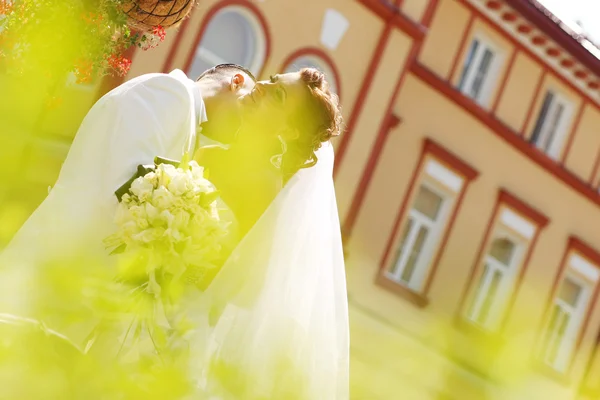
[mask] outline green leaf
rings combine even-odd
[[[123,253],[126,249],[127,245],[124,243],[117,247],[108,254],[112,255],[119,254]]]
[[[207,193],[202,193],[201,197],[200,198],[200,205],[204,207],[208,206],[219,198],[221,192],[217,191],[213,191],[215,192]]]

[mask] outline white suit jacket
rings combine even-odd
[[[205,108],[196,85],[177,69],[169,74],[148,74],[133,79],[116,88],[98,100],[83,120],[60,172],[58,180],[47,197],[24,224],[1,254],[0,261],[0,312],[14,312],[22,315],[27,313],[27,294],[32,285],[32,281],[48,263],[78,256],[103,258],[107,253],[101,241],[114,230],[113,220],[117,204],[114,192],[134,174],[138,164],[152,164],[156,155],[180,160],[185,150],[194,146],[197,124],[206,119]]]

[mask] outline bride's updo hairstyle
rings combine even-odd
[[[313,68],[305,68],[299,71],[302,81],[306,84],[311,95],[306,107],[302,107],[292,114],[290,124],[297,130],[297,136],[293,139],[286,139],[286,149],[281,158],[281,170],[286,181],[300,169],[314,166],[317,162],[317,157],[315,153],[323,143],[340,134],[342,129],[342,116],[337,95],[332,93],[323,73]]]

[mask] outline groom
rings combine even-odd
[[[124,151],[122,173],[114,183],[115,190],[133,174],[138,164],[151,164],[156,155],[177,159],[181,158],[182,149],[192,154],[202,140],[209,138],[226,144],[233,139],[241,124],[242,99],[253,89],[255,82],[253,75],[243,67],[232,64],[221,64],[206,71],[195,82],[190,79],[180,70],[175,70],[168,74],[148,74],[137,77],[116,88],[103,97],[92,109],[86,118],[90,117],[102,102],[116,103],[114,109],[122,111],[119,121],[108,134],[121,142],[118,147]],[[106,112],[98,111],[106,117],[111,118]]]
[[[114,191],[130,178],[139,164],[152,164],[156,156],[180,160],[184,151],[194,152],[197,140],[197,131],[225,143],[238,130],[241,98],[253,88],[254,80],[251,73],[239,66],[228,64],[214,67],[203,74],[198,81],[190,80],[180,69],[167,74],[148,74],[137,77],[117,87],[97,101],[83,120],[60,172],[59,178],[47,197],[24,224],[1,254],[0,263],[3,278],[0,282],[0,313],[10,313],[25,317],[36,317],[34,294],[31,290],[47,263],[55,263],[79,257],[98,261],[107,256],[102,241],[113,229],[112,222],[117,201]],[[77,332],[67,332],[60,326],[50,326],[72,338],[77,343],[81,343],[87,334],[84,329]]]

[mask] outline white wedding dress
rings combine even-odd
[[[208,394],[219,400],[246,399],[348,400],[349,334],[345,273],[339,221],[332,174],[334,158],[332,145],[326,142],[317,153],[318,161],[314,167],[300,170],[288,183],[238,246],[204,294],[195,315],[208,318],[200,332],[204,336],[195,341],[197,356],[193,359],[202,377],[201,385]]]
[[[199,390],[215,399],[269,399],[348,400],[349,334],[345,274],[340,229],[332,175],[334,158],[332,146],[327,142],[318,152],[318,162],[314,167],[299,171],[287,184],[257,223],[243,239],[199,301],[190,304],[188,311],[199,326],[193,339],[192,373],[197,378]],[[33,214],[0,256],[0,311],[31,318],[29,306],[36,275],[46,262],[59,261],[81,253],[98,260],[107,257],[101,241],[114,228],[111,222],[116,205],[115,190],[132,175],[137,164],[150,164],[157,155],[179,160],[193,142],[199,114],[191,82],[180,70],[169,74],[151,74],[129,81],[101,99],[86,117],[74,141],[56,184],[47,198]],[[80,346],[97,321],[89,321],[88,329],[49,325],[53,329],[65,334]]]

